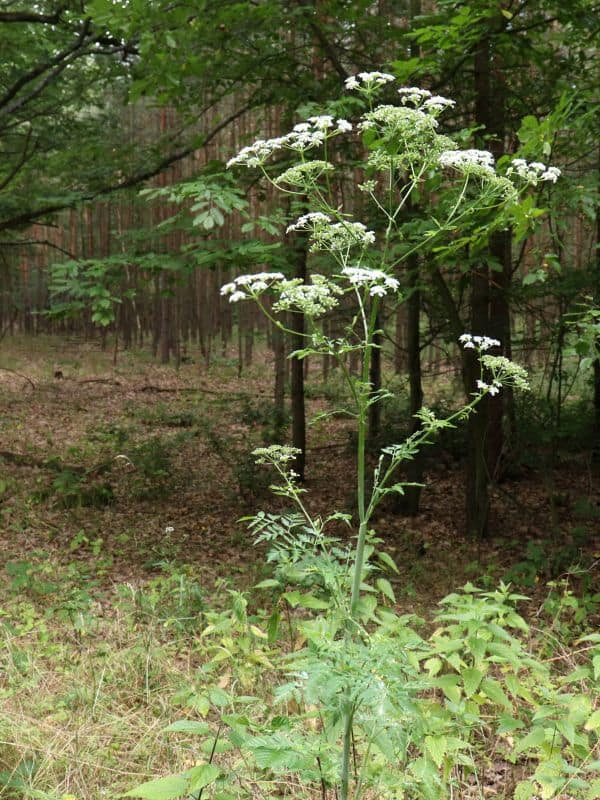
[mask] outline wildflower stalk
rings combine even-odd
[[[525,371],[505,358],[484,353],[501,344],[481,334],[463,334],[459,340],[464,348],[477,350],[482,370],[470,402],[443,421],[424,408],[417,414],[422,426],[403,443],[384,448],[375,469],[372,492],[367,498],[367,431],[370,406],[382,398],[370,383],[370,371],[378,330],[378,313],[382,296],[399,294],[397,267],[417,251],[430,249],[437,238],[448,233],[451,248],[453,232],[470,216],[509,206],[519,196],[513,181],[496,173],[491,152],[475,150],[460,151],[452,141],[437,133],[437,116],[454,102],[414,87],[398,89],[401,106],[374,105],[373,98],[378,90],[395,79],[387,73],[371,72],[348,78],[345,88],[361,93],[369,109],[361,118],[358,129],[374,140],[364,166],[373,177],[359,187],[387,220],[375,261],[376,233],[352,219],[331,201],[333,190],[330,173],[335,167],[328,159],[331,139],[353,129],[349,122],[326,115],[308,118],[283,137],[253,143],[228,162],[258,168],[277,190],[307,198],[308,210],[286,229],[308,233],[311,252],[325,252],[340,271],[329,275],[312,274],[311,280],[287,279],[279,272],[239,276],[221,289],[233,301],[252,299],[279,330],[295,334],[273,312],[304,313],[310,328],[301,334],[307,346],[293,354],[300,358],[311,353],[336,356],[353,399],[357,422],[356,479],[358,526],[354,551],[346,556],[333,607],[343,610],[343,617],[336,617],[334,637],[340,635],[346,651],[359,645],[365,633],[362,622],[361,590],[368,559],[369,523],[378,504],[388,492],[402,492],[402,485],[391,485],[393,476],[402,461],[412,457],[439,430],[469,416],[484,396],[497,394],[503,385],[526,390]],[[429,215],[430,228],[415,241],[404,237],[400,220],[415,188],[433,171],[443,172],[457,189],[441,220]],[[320,517],[312,518],[300,495],[290,464],[298,450],[279,445],[256,450],[260,462],[274,465],[284,484],[272,488],[296,504],[315,539],[322,543],[325,523]],[[343,687],[341,759],[339,763],[339,800],[349,800],[354,726],[361,701],[349,678]],[[330,312],[348,292],[355,295],[358,307],[348,327],[346,339],[330,339],[318,330],[314,320]],[[515,160],[514,173],[525,182],[556,181],[558,170],[535,163],[531,165]],[[297,162],[274,179],[263,166],[270,156],[281,151],[294,154]],[[360,378],[352,377],[343,359],[352,350],[361,352]],[[355,777],[353,798],[359,800],[364,790],[364,756],[362,768]],[[268,291],[277,297],[272,310],[262,297]],[[312,158],[315,149],[321,149],[323,158]],[[333,550],[329,555],[332,562],[340,557]]]

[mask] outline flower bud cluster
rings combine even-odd
[[[527,372],[523,367],[511,361],[507,358],[503,356],[495,356],[487,354],[481,357],[481,362],[483,367],[491,372],[493,379],[493,384],[498,386],[507,385],[519,390],[526,391],[531,389],[527,379]]]
[[[327,223],[317,222],[313,228],[311,251],[325,250],[332,251],[338,251],[357,246],[364,247],[375,243],[375,233],[367,229],[363,223],[346,221],[337,223]]]
[[[285,464],[296,459],[296,458],[302,451],[298,448],[286,445],[272,445],[267,447],[260,447],[253,450],[252,453],[256,458],[255,463],[260,464],[272,463],[273,464]]]
[[[284,280],[274,287],[279,293],[279,298],[274,305],[274,311],[280,311],[295,310],[300,311],[312,317],[320,316],[335,308],[338,304],[338,297],[343,294],[342,290],[323,275],[315,274],[311,276],[311,284],[304,284],[301,279]]]

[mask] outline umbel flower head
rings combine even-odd
[[[296,124],[292,131],[282,136],[269,139],[258,139],[252,144],[245,147],[227,162],[227,168],[238,165],[250,167],[255,167],[263,165],[273,153],[282,150],[288,150],[300,153],[313,149],[322,145],[327,139],[339,134],[348,132],[352,130],[352,123],[342,118],[337,119],[330,115],[311,116],[306,122]]]
[[[356,288],[367,287],[371,297],[387,295],[389,291],[397,292],[400,285],[397,279],[387,274],[381,270],[358,267],[344,267],[341,272],[348,280],[351,285]]]
[[[334,283],[323,275],[313,273],[310,284],[303,283],[301,279],[292,279],[279,282],[274,288],[279,294],[279,298],[274,305],[274,310],[279,311],[294,310],[302,312],[311,317],[321,316],[334,308],[338,305],[338,297],[343,294],[342,290]]]
[[[524,159],[517,158],[512,161],[511,165],[506,172],[507,176],[514,174],[531,184],[536,185],[540,182],[548,182],[555,183],[562,173],[557,167],[547,166],[540,162],[533,162],[529,163]]]
[[[257,464],[264,464],[268,463],[284,465],[295,460],[295,459],[302,451],[298,448],[286,445],[278,445],[274,444],[267,447],[260,447],[253,450],[251,454],[255,456]]]
[[[221,296],[229,296],[229,301],[234,303],[247,298],[257,297],[276,283],[284,279],[284,275],[279,272],[264,272],[260,273],[242,275],[235,278],[233,282],[228,283],[222,286],[220,292]]]
[[[369,91],[382,86],[395,80],[394,76],[388,73],[374,71],[372,72],[362,72],[350,77],[345,80],[345,86],[347,90]]]

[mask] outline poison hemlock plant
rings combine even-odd
[[[517,164],[504,177],[497,174],[490,153],[458,150],[451,140],[437,132],[438,116],[453,102],[418,89],[400,89],[400,105],[374,105],[375,92],[394,78],[382,73],[365,73],[348,81],[348,88],[358,91],[369,106],[358,125],[367,155],[362,165],[367,179],[359,188],[384,224],[377,234],[341,211],[334,200],[336,167],[330,153],[334,140],[351,132],[351,123],[328,115],[311,117],[285,136],[246,147],[230,164],[262,169],[266,178],[283,191],[300,197],[308,209],[287,231],[308,233],[311,252],[324,254],[330,267],[305,281],[270,272],[238,276],[221,290],[233,303],[253,299],[274,324],[284,330],[283,312],[305,314],[305,347],[294,355],[326,354],[338,360],[350,394],[357,433],[356,516],[334,513],[324,518],[313,516],[293,468],[298,450],[284,445],[257,448],[253,455],[277,474],[272,490],[287,500],[292,511],[278,516],[260,512],[248,521],[256,542],[267,542],[273,574],[256,588],[272,593],[277,602],[270,616],[249,620],[244,599],[235,595],[233,613],[217,615],[203,634],[211,655],[203,675],[215,681],[194,707],[202,720],[181,720],[170,730],[201,737],[207,758],[187,772],[145,783],[127,794],[152,800],[211,795],[219,800],[260,795],[334,798],[448,798],[465,781],[477,782],[481,764],[490,759],[527,760],[530,768],[514,794],[521,800],[539,795],[547,799],[564,790],[590,800],[597,787],[592,780],[600,723],[592,689],[600,670],[597,660],[561,682],[524,647],[530,629],[514,607],[522,598],[503,586],[491,593],[469,586],[443,600],[436,632],[427,640],[416,631],[413,618],[396,614],[394,588],[386,575],[397,569],[371,527],[374,513],[385,495],[405,490],[394,478],[398,466],[440,431],[471,415],[482,397],[496,394],[504,387],[527,390],[525,370],[492,352],[500,344],[482,333],[461,335],[460,343],[478,353],[482,373],[470,403],[443,420],[424,407],[419,413],[420,429],[402,443],[382,449],[371,480],[367,480],[366,437],[369,408],[384,397],[369,384],[370,364],[376,345],[381,304],[400,299],[399,267],[412,253],[447,247],[471,237],[480,239],[519,202],[519,186],[558,178],[558,170]],[[430,179],[445,191],[439,215],[413,240],[403,234],[402,211]],[[317,321],[336,307],[350,312],[344,336],[333,339],[324,334]],[[265,161],[281,151],[296,156],[296,162],[274,178]],[[335,534],[341,523],[352,527],[357,535],[352,546]],[[353,351],[361,366],[358,376],[347,369],[345,356]]]

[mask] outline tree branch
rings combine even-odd
[[[195,144],[168,155],[150,168],[133,174],[117,183],[108,185],[94,192],[83,193],[73,200],[60,202],[26,211],[4,220],[0,220],[0,231],[18,228],[26,226],[38,219],[73,207],[82,202],[86,202],[126,189],[132,188],[154,177],[173,164],[187,157],[200,148]],[[248,111],[251,105],[246,104],[225,118],[204,136],[202,146],[206,146],[211,141],[225,128]]]
[[[12,111],[12,106],[7,112],[6,107],[22,88],[47,72],[60,65],[64,66],[63,62],[79,49],[81,49],[89,32],[90,24],[90,20],[86,19],[75,42],[55,55],[54,57],[46,61],[39,63],[30,70],[22,75],[4,95],[0,100],[0,109],[4,109],[2,114],[10,114]]]
[[[57,24],[63,12],[67,8],[67,4],[63,4],[52,14],[42,14],[26,11],[0,12],[0,24],[5,23],[24,23],[47,24]]]

